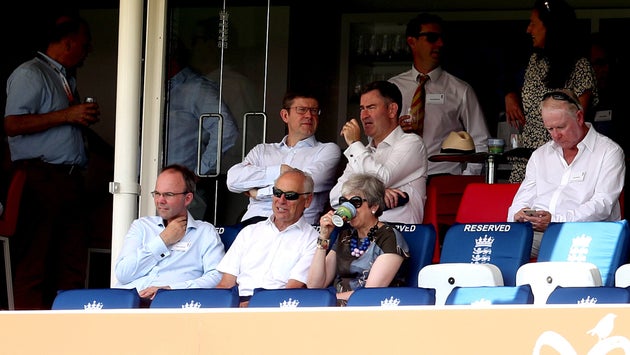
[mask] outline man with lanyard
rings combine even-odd
[[[24,169],[27,173],[16,237],[13,246],[15,266],[14,288],[16,309],[49,309],[58,290],[84,287],[87,254],[85,225],[86,215],[84,182],[82,171],[87,166],[87,156],[82,133],[83,129],[99,120],[100,109],[96,103],[81,103],[76,88],[75,70],[83,64],[91,48],[91,36],[88,25],[83,19],[69,16],[58,17],[47,33],[49,37],[46,50],[16,68],[7,81],[7,99],[4,124],[14,169]]]

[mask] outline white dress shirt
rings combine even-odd
[[[317,245],[318,232],[303,217],[283,231],[279,231],[273,222],[274,215],[266,220],[246,226],[238,235],[217,267],[220,272],[236,276],[240,296],[251,296],[255,288],[265,288],[272,289],[285,288],[289,279],[293,279],[301,282],[306,283],[309,270]]]
[[[254,188],[259,189],[256,198],[249,198],[249,204],[247,210],[241,220],[245,220],[255,216],[272,216],[272,190],[275,179],[279,177],[281,164],[285,164],[309,173],[315,182],[312,204],[304,211],[304,217],[308,223],[313,224],[317,223],[327,201],[329,191],[336,181],[337,168],[341,155],[340,148],[334,143],[320,143],[312,136],[299,142],[293,147],[286,145],[286,135],[280,143],[265,143],[256,145],[247,155],[241,163],[235,165],[228,170],[226,183],[229,190],[236,193],[242,193]],[[300,193],[306,191],[295,191]]]
[[[624,185],[625,169],[625,160],[624,153],[620,146],[607,137],[597,132],[590,123],[585,123],[589,128],[587,135],[578,145],[578,153],[571,164],[567,165],[562,153],[562,149],[553,141],[548,142],[534,151],[527,164],[525,178],[515,196],[507,217],[507,221],[514,221],[514,214],[522,208],[527,207],[538,210],[545,210],[551,212],[551,222],[584,221],[611,221],[620,219],[619,195]]]
[[[330,192],[330,204],[334,207],[339,205],[338,201],[341,196],[341,190],[343,183],[354,173],[369,173],[378,176],[383,182],[387,188],[396,188],[408,193],[409,197],[409,202],[402,206],[384,211],[381,221],[414,224],[422,223],[423,219],[424,203],[426,199],[427,159],[426,150],[421,138],[417,135],[404,132],[398,125],[376,148],[370,137],[368,147],[358,141],[351,144],[344,152],[348,161],[344,172]]]
[[[489,134],[485,119],[476,95],[473,89],[469,84],[438,67],[427,74],[430,78],[425,85],[426,94],[423,139],[428,158],[440,153],[442,143],[451,131],[467,131],[471,136],[475,144],[476,152],[487,152],[487,141]],[[390,78],[389,81],[397,85],[403,95],[402,115],[406,115],[410,107],[417,84],[416,78],[421,73],[412,66],[410,70]],[[482,172],[483,164],[469,164],[464,172],[462,163],[442,162],[429,162],[428,175],[444,173],[459,175],[463,173],[478,175]]]

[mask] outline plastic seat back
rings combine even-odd
[[[504,285],[512,286],[516,285],[516,274],[519,267],[529,261],[533,235],[532,225],[528,223],[506,222],[502,223],[471,223],[463,224],[457,223],[451,226],[447,232],[442,249],[440,263],[459,263],[494,264],[501,270]]]
[[[551,223],[543,234],[537,261],[565,261],[588,262],[592,263],[598,267],[604,286],[615,286],[614,274],[619,267],[628,261],[629,249],[629,230],[627,220],[620,221],[594,222],[573,222]]]
[[[410,305],[435,305],[435,289],[418,287],[365,287],[355,290],[348,299],[347,306],[369,306],[392,307]]]
[[[529,284],[516,286],[491,286],[469,287],[454,287],[446,300],[446,305],[469,305],[480,306],[491,305],[514,304],[533,304],[534,296]]]
[[[239,306],[239,300],[238,287],[236,286],[230,289],[212,288],[182,289],[159,289],[150,304],[150,308],[180,308],[184,309],[197,308],[227,308]]]
[[[520,267],[517,273],[516,281],[517,285],[530,284],[534,297],[534,304],[540,305],[546,303],[550,293],[558,286],[602,286],[602,279],[599,270],[595,264],[584,262],[568,262],[564,261],[548,262],[539,261],[527,263]]]
[[[52,310],[79,310],[96,311],[102,309],[127,309],[140,307],[140,298],[136,289],[105,288],[107,289],[79,289],[63,290],[58,293],[53,301]]]
[[[236,238],[239,232],[241,231],[242,227],[239,223],[234,225],[216,226],[216,230],[219,235],[224,246],[224,250],[227,251],[232,244]]]
[[[435,231],[432,225],[426,224],[393,224],[401,232],[407,243],[409,248],[410,257],[403,263],[402,267],[405,268],[405,273],[407,281],[407,286],[414,287],[418,287],[418,273],[423,267],[432,263],[436,239],[435,235]]]
[[[326,288],[314,289],[302,288],[280,289],[260,289],[255,289],[247,307],[267,307],[286,308],[309,307],[323,307],[336,306],[336,293],[334,288]]]
[[[499,222],[503,222],[507,221],[508,210],[521,183],[497,183],[493,184],[481,183],[470,183],[465,188],[457,213],[455,220],[460,223]]]
[[[610,286],[590,287],[567,287],[557,286],[550,294],[547,300],[546,304],[576,304],[581,305],[604,304],[625,304],[630,303],[630,289]]]
[[[630,263],[622,265],[615,271],[615,286],[618,287],[629,287],[630,285]]]

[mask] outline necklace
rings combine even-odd
[[[350,247],[351,255],[358,258],[363,255],[368,248],[371,243],[373,239],[374,234],[378,228],[378,221],[374,226],[370,228],[366,238],[363,239],[360,246],[358,244],[358,233],[352,236],[350,240]]]

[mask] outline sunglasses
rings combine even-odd
[[[433,43],[437,42],[441,37],[442,39],[442,34],[438,32],[420,32],[419,34],[418,32],[417,38],[424,36],[429,43]]]
[[[282,190],[275,187],[273,187],[273,195],[278,198],[281,198],[284,193],[284,195],[286,200],[290,200],[291,201],[296,200],[298,199],[300,195],[306,195],[312,193],[310,192],[301,193],[290,191],[286,192]]]
[[[580,103],[576,99],[562,91],[553,91],[547,93],[543,95],[543,101],[549,98],[550,97],[554,99],[555,100],[566,101],[574,105],[579,109],[577,110],[582,110],[582,107]]]
[[[342,197],[339,198],[339,203],[340,205],[346,202],[349,202],[357,209],[361,207],[364,201],[368,201],[367,200],[362,198],[359,196],[354,196],[349,199],[346,198],[342,196]]]

